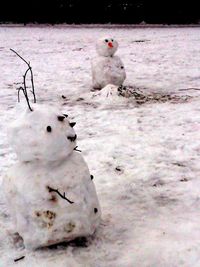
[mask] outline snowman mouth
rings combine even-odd
[[[67,139],[71,141],[72,142],[73,142],[77,139],[77,135],[73,135],[75,136],[68,136]]]

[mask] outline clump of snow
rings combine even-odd
[[[107,85],[99,91],[93,94],[98,96],[101,97],[102,97],[103,102],[107,99],[105,98],[115,97],[119,100],[118,96],[117,98],[118,94],[118,86],[111,84],[109,84]]]
[[[111,38],[102,38],[97,41],[97,45],[96,47],[98,56],[92,59],[92,72],[93,88],[98,89],[100,89],[104,87],[109,84],[120,85],[125,81],[126,75],[124,65],[121,60],[119,56],[114,56],[114,54],[117,50],[118,46],[118,42],[115,40]]]
[[[110,108],[119,108],[121,104],[122,105],[124,106],[124,105],[128,104],[129,100],[127,98],[121,97],[119,95],[119,86],[113,85],[114,84],[109,84],[100,90],[93,92],[92,93],[92,98],[95,104],[97,104],[101,109]],[[136,100],[132,99],[131,102],[134,103],[134,101]]]

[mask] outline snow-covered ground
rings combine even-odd
[[[21,247],[14,247],[7,232],[10,219],[7,215],[3,197],[0,198],[0,267],[14,266],[47,267],[55,266],[64,267],[200,267],[200,167],[199,163],[200,153],[200,104],[200,58],[200,28],[73,28],[61,26],[57,27],[0,27],[0,109],[0,180],[16,158],[8,144],[6,137],[7,124],[16,118],[14,106],[17,100],[16,89],[27,66],[8,49],[13,48],[32,63],[38,102],[57,104],[69,117],[77,122],[75,129],[78,136],[78,144],[94,178],[102,210],[102,223],[94,236],[88,239],[87,247],[62,246],[52,249],[43,249],[32,252],[26,251]],[[91,77],[90,60],[95,54],[95,45],[96,39],[107,34],[114,36],[119,42],[120,47],[117,53],[124,62],[127,74],[126,85],[135,86],[142,89],[144,93],[177,94],[176,101],[159,102],[153,101],[140,105],[135,103],[134,98],[125,99],[113,97],[107,98],[100,96],[93,97],[95,93],[91,91]],[[26,257],[20,261],[14,263],[14,258]]]

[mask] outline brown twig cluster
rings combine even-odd
[[[118,89],[118,95],[127,98],[134,97],[135,100],[137,104],[141,105],[147,103],[163,103],[167,102],[176,103],[183,103],[188,101],[193,96],[185,95],[181,95],[181,96],[174,94],[169,94],[155,93],[153,92],[149,93],[145,93],[138,88],[130,86],[120,86]]]
[[[27,91],[26,79],[28,72],[30,72],[31,78],[32,92],[31,90],[32,95],[33,93],[34,103],[36,103],[36,98],[34,84],[33,77],[33,73],[31,65],[30,67],[30,62],[28,62],[14,50],[13,49],[9,49],[13,52],[21,59],[26,63],[28,67],[23,76],[23,88],[22,86],[17,89],[18,91],[18,102],[20,102],[20,96],[19,98],[20,92],[21,91],[22,91],[24,95],[27,102],[28,108],[29,106],[30,111],[34,111],[33,110],[31,107],[29,97]]]

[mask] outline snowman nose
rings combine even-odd
[[[108,46],[111,48],[113,48],[113,46],[112,42],[108,42]]]

